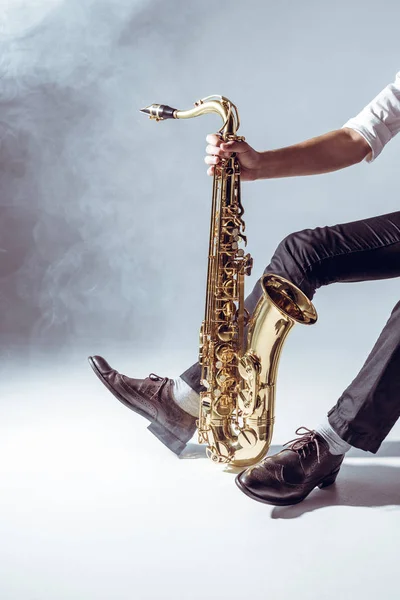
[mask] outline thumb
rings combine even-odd
[[[226,142],[221,144],[221,146],[220,146],[223,151],[240,153],[247,152],[249,148],[249,146],[246,142],[230,141],[231,142]]]

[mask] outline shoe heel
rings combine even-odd
[[[186,447],[186,443],[182,441],[175,436],[168,430],[157,422],[154,422],[149,425],[147,429],[154,435],[166,446],[174,453],[179,456]]]
[[[339,472],[340,468],[333,472],[321,482],[318,486],[321,489],[325,488],[335,483],[335,481]]]

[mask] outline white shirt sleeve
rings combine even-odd
[[[368,154],[366,158],[367,162],[371,162],[376,159],[384,147],[400,130],[400,70],[396,75],[395,81],[387,86],[356,116],[348,120],[341,128],[347,127],[356,131],[362,135],[371,147],[372,152]]]

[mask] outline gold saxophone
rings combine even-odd
[[[295,323],[311,324],[316,322],[317,314],[314,306],[301,290],[283,277],[270,273],[264,274],[260,280],[263,293],[251,316],[244,307],[244,276],[251,273],[252,257],[238,246],[247,244],[240,193],[240,166],[236,155],[228,159],[222,159],[214,171],[206,294],[205,317],[200,330],[200,362],[202,366],[201,383],[207,390],[202,392],[198,425],[199,443],[207,444],[207,455],[215,462],[241,467],[257,463],[268,451],[273,434],[276,376],[281,351],[288,333]],[[245,139],[236,135],[240,124],[236,106],[223,96],[209,96],[195,103],[194,108],[183,111],[164,105],[153,105],[141,110],[157,122],[168,118],[187,119],[210,113],[219,113],[224,124],[218,132],[224,141]]]

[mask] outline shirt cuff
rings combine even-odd
[[[372,154],[370,158],[365,157],[365,160],[369,163],[373,162],[378,157],[385,145],[389,142],[392,137],[392,134],[386,124],[377,117],[369,112],[365,115],[363,110],[358,116],[350,119],[342,126],[342,129],[346,127],[358,132],[367,141],[371,148]]]

